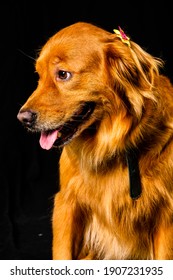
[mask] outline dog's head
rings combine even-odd
[[[36,70],[39,75],[38,87],[36,89],[19,111],[18,118],[29,130],[41,133],[40,143],[42,148],[49,149],[54,145],[61,146],[78,137],[88,137],[92,134],[96,142],[99,138],[100,150],[111,141],[114,141],[116,145],[120,145],[134,124],[140,121],[146,100],[155,100],[154,89],[154,81],[158,74],[158,67],[162,63],[146,52],[135,43],[131,41],[130,46],[126,44],[115,34],[110,33],[98,27],[88,23],[79,22],[61,30],[48,40],[48,41],[43,47],[36,62]],[[102,131],[99,136],[100,129]]]

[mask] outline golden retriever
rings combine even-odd
[[[17,117],[30,131],[40,133],[40,144],[42,148],[48,150],[54,147],[60,147],[62,151],[60,161],[60,191],[55,195],[52,221],[53,225],[53,259],[61,260],[82,259],[113,259],[173,259],[173,88],[169,79],[160,73],[164,64],[161,59],[152,56],[127,36],[121,28],[112,33],[90,23],[77,22],[61,30],[51,37],[42,48],[36,61],[36,70],[39,75],[38,86],[20,110]]]

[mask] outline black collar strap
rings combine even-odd
[[[140,174],[138,162],[138,154],[136,150],[132,149],[131,149],[127,151],[126,156],[127,163],[128,167],[129,174],[130,190],[130,195],[133,200],[134,198],[134,200],[139,198],[141,194],[142,190],[141,185]]]

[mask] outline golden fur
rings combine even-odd
[[[18,118],[32,131],[44,133],[72,124],[71,120],[78,111],[77,121],[79,124],[72,138],[62,145],[63,149],[60,160],[60,182],[61,190],[55,195],[53,215],[53,259],[173,259],[173,88],[168,78],[160,74],[160,69],[163,65],[161,60],[153,57],[134,42],[130,41],[130,47],[117,36],[89,23],[80,22],[71,25],[61,30],[49,39],[42,49],[36,63],[36,70],[40,77],[37,88],[19,111]],[[137,199],[131,199],[129,192],[129,181],[126,152],[131,149],[137,149],[139,156],[139,167],[142,186],[141,196]],[[87,112],[88,117],[84,117],[84,121],[78,118],[86,101],[96,105],[91,113],[89,108]],[[57,131],[57,138],[62,136]]]

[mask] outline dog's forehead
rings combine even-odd
[[[87,40],[91,39],[92,40],[96,40],[103,39],[111,34],[107,31],[90,23],[79,22],[75,24],[73,24],[64,28],[59,31],[53,36],[51,37],[54,39],[69,40],[79,40],[81,41],[87,39]]]
[[[108,32],[98,27],[91,24],[83,23],[77,23],[62,29],[50,38],[47,42],[43,47],[40,53],[40,57],[52,56],[65,57],[63,56],[76,57],[80,57],[84,55],[91,54],[91,52],[100,52],[104,44],[107,40],[111,33]]]
[[[96,65],[104,60],[104,54],[105,44],[111,41],[113,34],[106,31],[105,30],[91,24],[83,23],[77,23],[60,30],[51,37],[50,38],[43,47],[38,58],[36,62],[36,71],[39,73],[43,72],[43,69],[48,69],[48,64],[51,67],[57,67],[60,62],[62,67],[72,69],[75,71],[82,71],[80,70],[86,68],[90,65]]]

